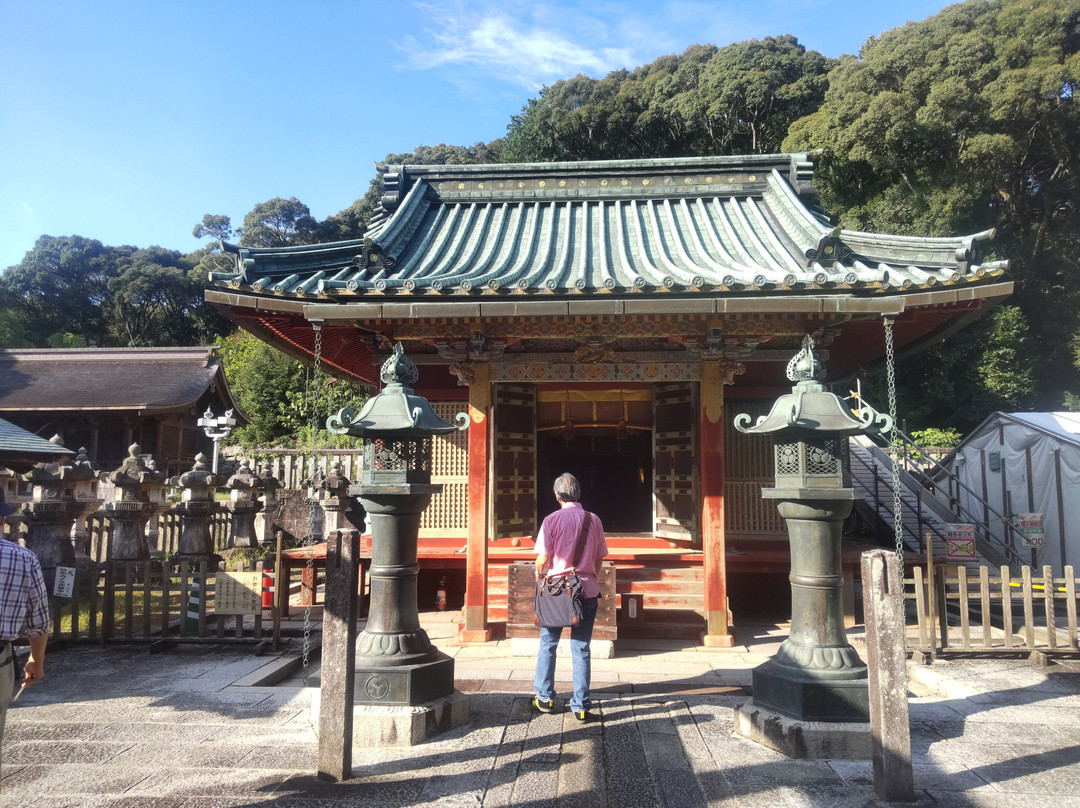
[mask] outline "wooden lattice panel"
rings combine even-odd
[[[536,527],[536,410],[534,386],[497,385],[494,389],[493,423],[494,433],[492,467],[493,501],[492,507],[493,539],[534,535]]]
[[[768,411],[772,401],[756,400],[731,400],[726,402],[725,409],[728,416],[725,420],[725,528],[727,532],[739,534],[775,534],[786,535],[786,529],[774,502],[762,499],[761,489],[774,486],[773,440],[767,436],[744,434],[735,429],[733,424],[735,415],[745,413],[751,415],[751,423]]]
[[[432,483],[443,484],[443,492],[433,496],[431,503],[421,517],[420,536],[467,537],[468,489],[468,431],[457,431],[447,435],[436,436],[433,440],[432,453]],[[462,402],[431,402],[436,414],[450,423],[456,423],[456,415],[466,409]]]
[[[698,411],[694,386],[688,384],[657,385],[654,392],[654,512],[655,534],[659,537],[696,541],[700,541],[698,516],[700,509],[697,493],[699,474],[696,464],[696,422]]]

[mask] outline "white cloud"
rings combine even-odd
[[[403,49],[408,56],[408,66],[415,69],[466,68],[488,74],[533,90],[581,72],[598,78],[615,69],[635,66],[639,61],[631,42],[616,48],[603,46],[609,29],[606,23],[595,18],[582,19],[582,10],[553,13],[552,7],[522,6],[512,14],[505,13],[508,3],[501,4],[502,11],[492,7],[477,8],[474,2],[468,7],[426,6],[420,7],[432,24],[421,35],[406,37]],[[583,31],[587,31],[591,45],[584,44]]]

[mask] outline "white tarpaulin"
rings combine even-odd
[[[1005,517],[1015,523],[1022,515],[1043,514],[1043,547],[1026,548],[1019,531],[1011,530],[1011,539],[1021,561],[1028,564],[1035,549],[1035,566],[1051,565],[1056,575],[1061,575],[1065,564],[1080,568],[1080,413],[1008,413],[996,412],[970,434],[944,462],[949,469],[956,472],[964,486],[981,496],[984,492],[990,506],[989,527],[996,544],[1007,540]],[[983,517],[984,509],[974,496],[961,488],[960,499],[971,518]]]

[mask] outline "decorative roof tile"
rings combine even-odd
[[[278,249],[223,246],[237,257],[236,272],[211,274],[211,282],[220,287],[272,296],[345,301],[367,296],[568,296],[773,293],[796,294],[804,290],[866,294],[911,291],[936,286],[988,280],[1004,273],[1006,262],[979,264],[979,246],[993,231],[955,238],[920,238],[848,231],[830,226],[818,211],[805,154],[548,164],[387,167],[387,189],[381,214],[363,240]]]

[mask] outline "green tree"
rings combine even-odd
[[[680,55],[667,55],[633,71],[617,70],[598,80],[582,75],[547,86],[510,121],[503,160],[517,162],[634,158],[768,152],[777,151],[790,123],[816,110],[823,100],[832,61],[813,51],[807,51],[793,36],[784,36],[741,42],[721,48],[696,44]]]
[[[277,197],[257,205],[244,217],[243,234],[239,244],[244,246],[263,247],[281,247],[314,243],[318,222],[311,216],[309,208],[295,197],[287,199]]]
[[[111,345],[108,305],[112,296],[108,282],[119,275],[122,261],[136,251],[134,247],[107,247],[99,241],[78,236],[54,237],[43,234],[18,265],[8,268],[0,277],[0,300],[4,309],[14,316],[26,342],[34,346],[46,346],[51,336],[69,333],[81,336],[87,345],[96,346]]]
[[[121,262],[122,268],[117,276],[107,281],[112,297],[108,307],[115,343],[131,346],[158,346],[206,344],[231,327],[223,316],[206,304],[204,299],[205,273],[199,272],[192,258],[158,247],[138,250]]]
[[[240,408],[252,420],[248,426],[237,429],[229,439],[245,447],[291,447],[299,445],[349,445],[350,439],[330,435],[325,429],[326,418],[346,406],[360,407],[366,399],[367,392],[348,382],[322,374],[315,378],[311,368],[291,358],[246,331],[238,331],[217,341],[231,392]]]
[[[4,349],[29,347],[27,343],[22,323],[17,314],[9,309],[0,310],[0,348]]]
[[[1068,336],[1080,330],[1080,112],[1075,97],[1080,71],[1080,2],[1072,0],[968,0],[919,23],[911,23],[869,40],[857,57],[844,57],[829,76],[829,88],[822,108],[792,125],[783,147],[789,150],[822,149],[817,180],[824,203],[846,228],[934,236],[996,229],[995,252],[1010,259],[1016,302],[1032,333],[1024,339],[1023,361],[1030,373],[1019,376],[996,371],[1006,355],[993,348],[958,353],[980,370],[973,388],[955,391],[957,397],[943,404],[948,411],[964,410],[972,399],[1012,406],[1024,401],[1037,407],[1057,407],[1066,389],[1077,389],[1077,376],[1068,347]],[[911,362],[901,379],[915,390],[946,381],[919,376],[946,359],[941,350]],[[1004,326],[1000,315],[975,333],[992,344],[1020,337]],[[1006,384],[1005,378],[1030,380],[1032,397]],[[944,348],[967,343],[966,338],[949,341]]]

